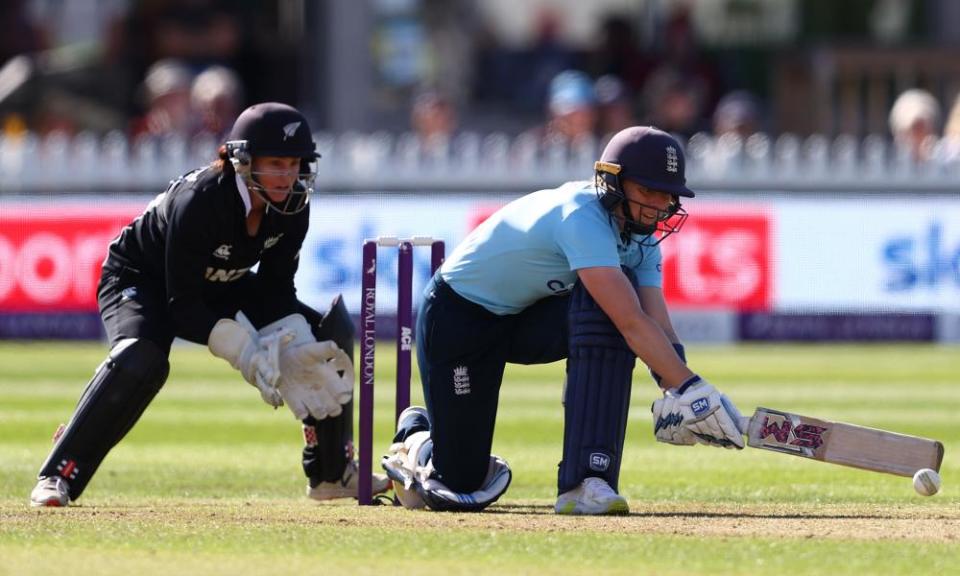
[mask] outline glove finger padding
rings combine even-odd
[[[655,401],[651,408],[653,415],[655,437],[657,441],[676,445],[687,446],[698,444],[698,440],[687,427],[683,426],[683,422],[676,405],[676,397],[669,395]]]
[[[332,398],[339,404],[345,404],[353,398],[354,373],[352,363],[346,353],[338,348],[332,341],[305,343],[288,349],[281,357],[281,368],[287,379],[301,380],[313,387],[325,387]]]
[[[343,410],[342,405],[348,403],[353,397],[354,370],[348,355],[331,340],[318,342],[305,317],[300,314],[291,314],[264,327],[259,333],[261,339],[274,338],[279,342],[278,351],[279,392],[297,418],[302,419],[309,415],[319,420],[341,414]]]
[[[318,420],[322,420],[330,416],[338,416],[342,411],[342,405],[335,400],[325,388],[308,386],[302,382],[283,377],[279,387],[280,393],[297,419],[302,420],[308,415],[312,416]]]
[[[331,341],[318,342],[314,341],[286,347],[281,354],[280,359],[282,376],[279,388],[282,395],[289,405],[294,400],[298,409],[291,408],[298,419],[302,419],[308,414],[319,420],[329,417],[337,416],[342,413],[342,405],[350,401],[353,390],[353,370],[348,357]],[[339,365],[349,368],[341,373],[335,368]]]

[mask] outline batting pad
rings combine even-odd
[[[475,512],[482,510],[499,499],[509,486],[512,479],[512,473],[506,461],[491,454],[488,472],[483,484],[478,490],[468,493],[460,493],[452,491],[441,482],[431,478],[427,479],[417,487],[417,491],[423,500],[430,509],[436,511]]]
[[[577,487],[585,477],[602,477],[614,490],[618,490],[618,479],[630,400],[632,375],[636,357],[614,324],[600,308],[579,281],[571,294],[569,313],[569,352],[564,407],[565,414],[563,456],[559,469],[558,484],[559,494]]]

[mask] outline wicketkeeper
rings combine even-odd
[[[79,498],[108,452],[127,434],[168,378],[170,348],[175,337],[207,345],[211,353],[230,362],[273,408],[285,404],[302,424],[304,433],[303,468],[309,480],[307,495],[319,500],[357,496],[357,468],[352,456],[353,325],[339,296],[324,315],[298,301],[293,282],[309,221],[309,202],[318,156],[308,123],[298,110],[280,103],[261,103],[248,108],[237,119],[217,161],[178,178],[110,245],[98,289],[98,305],[111,347],[109,356],[97,369],[42,468],[30,499],[33,506],[63,506]],[[372,488],[379,493],[387,488],[386,477],[375,475]]]
[[[744,444],[737,410],[725,396],[686,366],[684,349],[672,326],[662,292],[660,242],[680,228],[686,216],[679,199],[695,196],[685,183],[683,149],[672,136],[651,127],[631,127],[616,134],[603,151],[592,182],[570,182],[556,189],[534,192],[507,205],[479,226],[456,248],[425,289],[418,319],[418,357],[427,408],[411,407],[401,414],[397,435],[383,463],[402,505],[440,510],[480,510],[497,500],[509,486],[512,474],[505,460],[490,454],[500,388],[506,363],[541,364],[567,358],[563,455],[559,468],[557,514],[627,514],[627,500],[617,492],[630,399],[632,374],[637,356],[650,368],[664,395],[653,403],[654,432],[658,441],[681,445],[704,444],[740,449]]]

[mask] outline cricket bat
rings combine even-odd
[[[755,448],[764,449],[851,467],[909,477],[919,469],[928,468],[939,471],[944,453],[944,446],[939,441],[844,423],[827,421],[767,408],[758,407],[753,416],[742,420],[741,427],[748,436],[747,445]]]

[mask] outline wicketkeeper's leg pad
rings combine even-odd
[[[347,463],[353,456],[353,399],[343,406],[343,410],[340,415],[319,420],[309,416],[303,420],[303,427],[305,443],[302,458],[302,464],[305,475],[310,479],[311,486],[324,482],[338,481],[344,473]],[[331,340],[353,360],[355,328],[340,294],[332,302],[326,314],[322,315],[302,304],[299,311],[307,318],[314,336],[319,341]]]
[[[558,484],[559,494],[577,487],[587,476],[602,477],[613,489],[617,490],[620,465],[629,407],[632,376],[636,357],[612,321],[593,299],[582,283],[578,282],[572,291],[569,312],[569,354],[564,404],[565,415],[563,457],[559,469]]]
[[[106,455],[130,430],[166,381],[169,371],[167,351],[150,340],[130,338],[118,342],[111,350],[109,356],[98,368],[83,394],[70,421],[60,434],[56,444],[39,472],[40,477],[61,476],[68,481],[70,500],[77,500]]]

